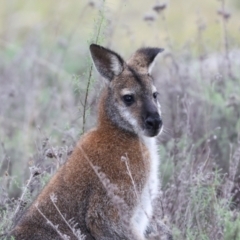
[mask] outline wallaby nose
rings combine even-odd
[[[159,115],[158,113],[156,114],[154,114],[147,117],[145,121],[145,127],[150,130],[156,130],[160,128],[161,128],[162,124],[162,120]]]

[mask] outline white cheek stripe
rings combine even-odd
[[[140,132],[139,131],[139,128],[137,120],[134,118],[130,111],[127,111],[129,110],[121,106],[118,107],[118,108],[121,116],[131,125],[136,133]]]

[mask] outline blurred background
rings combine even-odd
[[[211,0],[205,1],[197,0],[141,1],[137,0],[73,1],[36,1],[0,0],[0,158],[0,177],[3,203],[7,197],[16,198],[22,195],[22,187],[30,176],[41,175],[40,188],[66,159],[80,136],[96,123],[97,103],[102,83],[92,66],[88,51],[90,43],[97,43],[110,48],[120,54],[126,59],[138,48],[145,46],[163,47],[165,51],[158,59],[154,74],[160,94],[165,130],[159,138],[159,145],[162,161],[161,165],[163,189],[168,189],[168,183],[180,186],[178,177],[187,178],[189,172],[197,172],[201,169],[214,173],[218,171],[231,177],[232,182],[238,183],[239,142],[240,122],[240,0]],[[171,221],[177,223],[175,214]],[[33,183],[31,192],[37,187]]]

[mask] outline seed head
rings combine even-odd
[[[225,20],[228,20],[231,16],[231,14],[230,13],[223,10],[219,10],[217,11],[218,15],[222,16]]]
[[[152,22],[156,20],[156,17],[154,13],[150,12],[151,13],[146,13],[144,16],[144,21],[148,22]]]
[[[157,12],[158,14],[162,11],[168,6],[164,3],[160,4],[158,3],[153,6],[153,10]]]

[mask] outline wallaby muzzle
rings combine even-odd
[[[154,136],[158,135],[162,127],[163,123],[157,108],[156,107],[151,101],[152,100],[146,100],[143,106],[145,110],[144,112],[145,112],[143,119],[144,127],[144,135],[150,137],[154,137]]]
[[[145,127],[144,132],[145,135],[151,137],[158,135],[162,127],[162,119],[161,119],[159,114],[157,112],[150,115],[145,119],[144,123]]]

